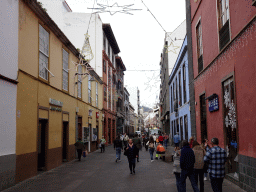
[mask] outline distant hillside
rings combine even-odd
[[[142,106],[144,112],[153,112],[153,109],[145,106]]]

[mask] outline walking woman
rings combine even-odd
[[[173,173],[175,174],[176,180],[176,184],[178,192],[181,192],[180,185],[180,176],[181,172],[180,163],[180,159],[181,151],[179,147],[175,147],[173,155],[173,162],[174,160],[173,167]]]
[[[146,144],[147,147],[148,145],[149,149],[150,156],[151,158],[151,162],[155,161],[153,159],[153,155],[155,147],[154,140],[152,136],[151,136],[149,140]]]
[[[208,139],[204,139],[202,143],[202,145],[204,148],[206,153],[210,150],[210,146],[208,144]],[[208,174],[207,169],[208,171],[208,164],[206,163],[204,163],[204,169],[203,167],[204,171],[204,179],[206,182]]]
[[[204,161],[205,151],[203,147],[196,141],[194,141],[193,144],[193,149],[195,157],[195,165],[194,163],[195,177],[196,183],[198,186],[198,178],[199,176],[200,186],[200,192],[204,192]]]
[[[125,152],[127,156],[129,164],[130,172],[130,174],[134,174],[133,173],[135,174],[135,164],[136,160],[135,162],[136,157],[138,157],[138,147],[137,149],[136,145],[133,144],[133,140],[131,139],[130,138],[127,146],[127,148],[125,148],[126,152]]]

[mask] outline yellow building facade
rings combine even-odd
[[[102,113],[103,90],[101,78],[96,74],[94,70],[87,70],[85,61],[80,65],[79,53],[48,15],[35,0],[28,1],[19,0],[19,51],[17,99],[17,126],[16,153],[17,157],[16,164],[16,182],[18,182],[36,175],[41,170],[49,170],[60,165],[65,161],[69,161],[74,159],[76,154],[74,144],[79,136],[86,143],[86,147],[89,152],[97,149],[97,142],[102,136],[102,126],[103,122]]]

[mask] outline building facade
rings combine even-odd
[[[124,133],[125,115],[125,109],[124,104],[125,100],[124,85],[124,72],[126,69],[121,58],[122,57],[116,56],[116,76],[117,80],[116,87],[116,94],[117,104],[116,102],[117,120],[116,118],[117,126],[116,124],[117,129],[116,131],[119,136],[122,133]]]
[[[128,113],[129,119],[129,124],[128,135],[133,135],[136,130],[135,129],[135,119],[134,112],[135,110],[131,103],[129,103],[129,115]]]
[[[178,131],[181,140],[187,140],[191,137],[190,114],[190,103],[189,96],[188,65],[188,61],[187,42],[187,38],[186,36],[181,47],[178,57],[171,74],[169,79],[170,107],[170,131],[172,138]]]
[[[256,111],[254,107],[256,90],[254,89],[255,83],[254,79],[256,70],[255,65],[255,48],[256,42],[255,38],[256,30],[256,14],[255,1],[248,1],[244,0],[235,2],[226,0],[212,1],[196,1],[190,0],[188,8],[191,14],[191,32],[193,51],[193,69],[195,96],[196,126],[197,130],[196,134],[199,141],[205,138],[210,139],[214,137],[219,138],[220,146],[226,150],[228,154],[228,159],[226,167],[226,177],[247,191],[252,191],[256,189],[255,168],[256,156],[256,147],[254,126],[256,122],[254,116]]]
[[[130,127],[129,122],[129,97],[130,95],[127,89],[124,87],[124,111],[125,115],[124,128],[124,133],[127,133],[128,135],[129,131],[129,125]]]
[[[103,82],[94,70],[88,70],[89,64],[79,58],[80,54],[74,46],[36,0],[26,1],[20,1],[19,10],[19,47],[23,47],[19,51],[18,80],[19,82],[17,90],[17,110],[19,114],[17,117],[16,162],[16,183],[33,176],[37,175],[39,171],[46,171],[61,165],[63,161],[69,161],[74,159],[76,154],[74,144],[79,136],[86,142],[86,149],[90,152],[96,150],[98,138],[101,137],[102,129],[102,98]]]
[[[0,144],[1,148],[0,153],[0,173],[1,177],[0,184],[0,191],[5,189],[15,184],[16,160],[16,115],[19,116],[19,111],[16,113],[17,86],[18,82],[17,72],[18,70],[18,41],[19,19],[19,2],[12,0],[10,1],[0,1],[0,10],[1,14],[0,25],[1,30],[0,43],[1,50],[0,55],[1,64],[0,71],[0,96],[1,100],[0,105]]]
[[[186,34],[186,22],[184,21],[171,33],[166,33],[165,36],[163,49],[161,54],[160,67],[160,77],[161,81],[160,88],[160,93],[159,97],[160,103],[160,122],[161,120],[160,129],[161,131],[170,134],[170,101],[169,94],[170,96],[168,83],[169,81],[169,77],[175,64],[177,57],[182,45],[182,43]]]

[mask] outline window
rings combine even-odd
[[[47,80],[48,80],[48,69],[49,51],[49,34],[40,24],[39,27],[39,76],[44,79]]]
[[[197,51],[198,67],[198,73],[200,73],[203,69],[203,54],[202,39],[202,29],[201,22],[200,20],[196,27],[196,31],[197,45]]]
[[[112,63],[115,68],[115,57],[113,52],[112,54]]]
[[[184,62],[183,68],[182,72],[183,70],[183,95],[184,103],[186,103],[186,69],[185,64]]]
[[[80,65],[78,65],[78,83],[77,81],[78,87],[78,97],[81,98],[81,97],[82,89],[81,91],[82,87],[82,74],[81,76],[82,72],[82,66]]]
[[[186,114],[184,117],[184,121],[185,135],[185,139],[188,140],[188,119]]]
[[[183,140],[183,117],[180,117],[180,132],[181,140]]]
[[[172,89],[172,85],[171,87],[171,94],[170,92],[171,98],[171,106],[170,104],[171,108],[171,114],[173,111],[173,100]]]
[[[103,60],[103,71],[106,75],[106,62],[107,61]]]
[[[218,17],[219,25],[219,40],[220,50],[222,50],[230,40],[230,35],[229,18],[230,18],[229,11],[229,0],[218,0],[218,13],[219,19]]]
[[[182,96],[181,83],[181,72],[179,72],[179,78],[178,76],[179,80],[179,104],[181,107],[182,103]]]
[[[200,96],[200,113],[201,129],[201,141],[202,143],[203,139],[207,139],[208,138],[207,135],[207,121],[206,114],[207,110],[206,112],[206,107],[205,94],[204,94]]]
[[[104,101],[107,101],[107,89],[105,85],[104,88]]]
[[[97,81],[95,86],[96,86],[95,90],[96,88],[96,107],[98,107],[98,83]]]
[[[106,37],[104,33],[103,34],[103,47],[106,52]]]
[[[109,90],[108,99],[108,107],[111,111],[111,94]]]
[[[108,56],[110,59],[110,51],[111,53],[110,48],[110,44],[108,42]]]
[[[63,81],[62,79],[63,89],[66,91],[68,91],[68,64],[69,56],[68,52],[66,52],[63,48],[63,72],[62,70],[63,74]]]
[[[91,98],[91,77],[89,74],[88,79],[88,103],[92,103]]]
[[[178,100],[178,85],[177,76],[176,78],[176,87],[175,85],[176,90],[175,88],[176,95],[175,99]]]

